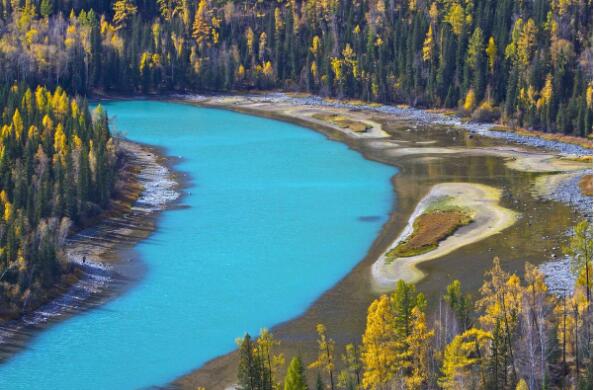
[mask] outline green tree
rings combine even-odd
[[[284,390],[307,390],[308,388],[307,384],[303,365],[300,357],[296,356],[290,362],[284,382]]]
[[[464,294],[459,280],[455,280],[447,286],[444,298],[445,302],[450,306],[455,315],[461,330],[463,331],[471,327],[471,322],[472,302],[470,294]]]
[[[238,380],[239,389],[244,390],[255,390],[260,388],[260,370],[259,365],[254,355],[254,347],[250,335],[246,334],[240,343],[239,355]]]

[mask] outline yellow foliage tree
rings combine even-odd
[[[18,109],[19,108],[16,108],[12,120],[12,126],[15,136],[16,140],[20,140],[22,134],[24,129],[24,126],[22,118]]]
[[[137,7],[133,1],[134,0],[118,0],[114,2],[113,7],[114,12],[113,21],[116,30],[120,29],[126,26],[126,24],[129,18],[137,13]]]
[[[342,83],[344,79],[344,75],[342,69],[342,61],[340,58],[334,57],[332,58],[331,59],[331,68],[334,75],[334,80],[336,84],[340,84]]]
[[[445,348],[442,369],[443,376],[439,380],[440,387],[446,390],[454,390],[470,388],[480,388],[479,384],[484,381],[481,374],[482,357],[485,356],[491,337],[490,333],[484,331],[476,328],[471,328],[463,333],[454,337],[451,343]],[[481,375],[476,375],[478,371]]]
[[[248,50],[248,52],[250,56],[253,55],[254,37],[254,33],[250,26],[248,27],[245,34],[246,36],[246,43]]]
[[[524,379],[520,379],[517,384],[516,386],[516,390],[529,390],[529,388],[525,380]]]
[[[464,10],[460,4],[454,3],[451,7],[445,18],[446,22],[450,25],[454,34],[458,36],[462,33],[462,29],[464,28],[465,21],[465,17]]]
[[[280,32],[284,25],[283,18],[281,11],[279,7],[276,7],[274,13],[274,20],[275,32],[278,33]]]
[[[419,307],[415,306],[412,311],[411,333],[407,338],[406,343],[408,347],[407,356],[411,364],[410,371],[405,379],[405,383],[408,390],[420,390],[426,388],[429,378],[429,360],[430,342],[435,332],[428,330],[425,320],[425,315]]]
[[[434,43],[433,38],[433,32],[432,25],[430,25],[426,34],[422,50],[423,56],[423,61],[427,61],[431,60],[433,52],[433,47]]]
[[[433,2],[430,7],[429,11],[429,15],[432,22],[434,25],[437,21],[437,19],[439,15],[439,11],[435,2]]]
[[[485,49],[487,56],[488,60],[488,64],[490,72],[493,73],[494,71],[495,64],[497,57],[497,48],[494,37],[492,36],[491,36],[488,41],[487,48]]]
[[[476,105],[476,96],[474,90],[473,88],[469,89],[466,95],[464,102],[463,107],[466,112],[471,112],[474,108]]]
[[[368,309],[366,329],[362,341],[362,352],[361,357],[364,369],[362,382],[364,387],[368,389],[376,389],[380,388],[390,381],[399,370],[398,364],[399,360],[398,353],[399,344],[396,340],[395,331],[394,315],[391,309],[392,305],[388,295],[383,295],[372,302]]]
[[[210,27],[208,23],[209,9],[208,4],[206,0],[200,0],[195,14],[194,21],[192,27],[192,36],[195,40],[198,46],[202,47],[207,38],[210,31]]]
[[[334,372],[335,364],[334,357],[335,341],[328,337],[326,328],[323,324],[319,324],[315,327],[318,334],[318,346],[319,350],[317,359],[308,366],[311,369],[321,369],[327,373],[329,377],[331,388],[334,389]]]
[[[550,102],[552,98],[553,90],[553,86],[552,82],[553,78],[551,74],[549,73],[546,77],[544,86],[543,87],[540,93],[540,97],[537,102],[537,107],[540,108],[550,103]]]
[[[314,56],[317,56],[320,50],[321,42],[319,36],[315,35],[312,39],[312,43],[310,49],[310,50]]]

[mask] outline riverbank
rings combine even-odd
[[[313,129],[362,153],[364,157],[399,167],[400,173],[392,180],[397,203],[382,231],[371,246],[367,255],[344,279],[324,294],[299,317],[274,327],[272,332],[282,340],[282,351],[288,356],[299,353],[306,361],[315,356],[316,345],[314,328],[316,323],[323,322],[337,341],[337,350],[347,342],[357,342],[364,328],[367,306],[376,295],[371,270],[373,265],[394,243],[402,233],[422,199],[434,186],[449,182],[470,182],[495,188],[499,195],[498,207],[507,210],[499,234],[487,234],[481,239],[442,254],[439,259],[418,264],[419,272],[428,276],[418,282],[418,288],[429,296],[441,296],[443,287],[454,278],[460,279],[468,291],[477,291],[480,279],[475,277],[488,267],[496,254],[504,259],[508,270],[521,272],[525,260],[540,264],[552,257],[561,258],[561,243],[565,242],[567,229],[583,216],[570,203],[533,196],[536,178],[576,172],[591,173],[591,165],[573,158],[591,154],[589,150],[577,145],[490,130],[488,125],[464,123],[459,119],[432,112],[405,108],[332,102],[314,97],[297,97],[284,94],[265,95],[208,96],[173,96],[174,101],[230,110],[290,122]],[[174,382],[174,386],[188,389],[203,386],[210,389],[224,388],[235,382],[236,352],[212,360],[200,368]],[[506,228],[512,214],[520,216],[514,225]],[[552,192],[566,191],[562,187]]]
[[[119,169],[114,198],[109,209],[104,212],[91,227],[81,230],[66,239],[64,251],[69,263],[74,268],[74,274],[70,279],[70,283],[58,286],[52,300],[25,314],[20,318],[4,322],[0,326],[0,362],[10,358],[13,354],[21,350],[36,333],[57,322],[65,320],[71,316],[98,306],[121,293],[132,285],[144,272],[142,264],[136,259],[132,248],[138,242],[149,236],[154,231],[156,216],[171,202],[179,197],[178,189],[180,185],[173,175],[170,164],[158,149],[121,139],[119,152],[123,163]]]

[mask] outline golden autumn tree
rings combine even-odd
[[[192,27],[192,36],[200,48],[204,45],[208,38],[210,30],[209,19],[210,12],[209,7],[207,0],[199,0],[194,19]]]
[[[525,380],[524,379],[520,379],[517,384],[515,388],[517,390],[529,390],[529,388]]]
[[[335,344],[334,340],[328,337],[326,328],[324,324],[319,324],[315,327],[318,334],[318,358],[307,367],[311,369],[319,369],[325,372],[328,376],[332,390],[335,388],[334,376],[335,362],[334,352],[335,350]]]
[[[388,295],[383,295],[372,302],[368,309],[367,322],[362,341],[362,352],[361,357],[364,370],[362,383],[365,388],[370,389],[377,389],[387,384],[399,370],[398,341],[396,340],[394,315],[392,309],[392,304]]]
[[[453,33],[457,36],[461,34],[464,27],[465,21],[465,16],[463,7],[457,3],[453,3],[450,8],[447,14],[445,19],[447,23],[451,26]]]
[[[455,337],[445,350],[442,366],[442,376],[439,380],[439,384],[441,388],[447,390],[470,389],[479,388],[485,381],[482,367],[484,363],[483,358],[487,353],[488,346],[491,340],[490,333],[476,328],[472,328]]]
[[[492,74],[494,72],[496,60],[497,60],[497,48],[495,40],[493,36],[491,36],[488,41],[488,42],[487,46],[485,50],[487,55],[488,61],[489,70]]]
[[[432,25],[430,25],[426,34],[425,39],[423,44],[422,55],[424,61],[429,61],[432,59],[433,55],[433,48],[434,44],[433,39],[433,29]]]
[[[405,380],[407,390],[421,390],[427,387],[429,380],[429,362],[430,356],[431,340],[434,335],[433,331],[428,329],[425,319],[425,315],[420,307],[415,306],[412,311],[411,331],[406,341],[408,358],[410,362],[410,371]]]
[[[113,23],[115,26],[116,30],[120,29],[125,27],[130,17],[134,16],[137,12],[137,7],[133,0],[118,0],[114,2],[113,7],[114,14],[113,19]]]
[[[519,277],[514,274],[510,275],[502,269],[500,259],[495,256],[492,268],[486,272],[484,282],[480,290],[481,297],[477,302],[477,309],[482,310],[483,315],[478,319],[484,329],[491,332],[495,346],[493,353],[493,357],[497,363],[504,362],[499,371],[503,383],[514,382],[517,378],[517,365],[514,353],[513,341],[517,331],[519,315],[521,311],[523,295]],[[500,377],[496,377],[494,385],[499,386]]]

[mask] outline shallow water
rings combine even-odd
[[[189,184],[182,202],[189,207],[164,212],[158,223],[158,232],[135,248],[147,268],[146,275],[135,287],[98,309],[74,317],[39,334],[26,349],[0,367],[0,389],[58,388],[63,389],[132,389],[165,384],[208,360],[235,348],[234,339],[246,332],[252,333],[299,315],[322,293],[346,275],[362,258],[385,222],[394,201],[390,179],[397,169],[363,159],[360,154],[315,132],[290,124],[234,113],[179,104],[148,101],[124,101],[104,104],[117,129],[133,140],[165,147],[170,155],[183,157],[177,168],[189,175]]]

